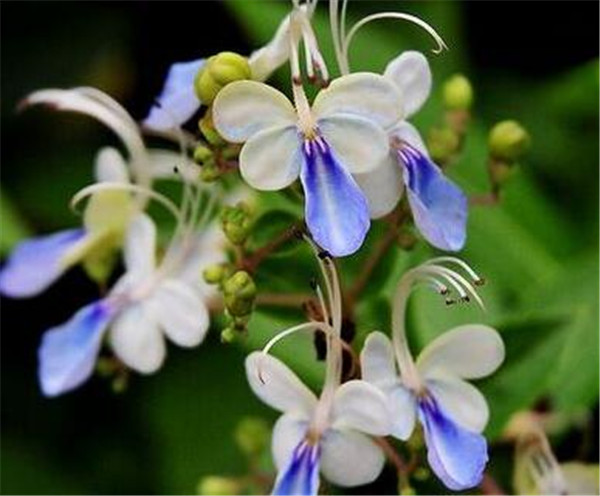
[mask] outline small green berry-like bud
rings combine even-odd
[[[197,495],[204,495],[225,496],[239,494],[241,489],[239,483],[233,479],[221,476],[207,476],[200,480],[197,486]]]
[[[510,163],[515,162],[524,152],[530,144],[530,137],[527,131],[517,121],[511,120],[507,120],[496,124],[489,133],[489,147],[491,158]]]
[[[208,142],[215,147],[219,147],[223,146],[226,142],[219,134],[216,130],[212,119],[212,115],[209,108],[209,111],[199,120],[198,125],[200,131]]]
[[[457,153],[460,146],[460,139],[455,131],[448,127],[442,128],[433,128],[429,133],[427,143],[430,154],[434,162],[438,163],[442,165],[450,161],[455,154]]]
[[[229,344],[236,340],[237,335],[236,330],[232,327],[225,327],[221,332],[220,338],[222,343]]]
[[[230,242],[236,245],[241,245],[245,242],[249,235],[253,224],[253,220],[250,208],[244,202],[240,202],[235,206],[226,206],[221,213],[221,220],[223,231]]]
[[[193,158],[195,162],[199,164],[203,164],[213,158],[213,152],[207,147],[203,145],[198,145],[194,150]]]
[[[444,83],[443,90],[443,98],[444,106],[449,110],[469,110],[473,101],[473,90],[470,82],[464,75],[456,74],[450,78]]]
[[[206,162],[200,168],[200,172],[199,176],[202,181],[207,182],[213,182],[218,179],[221,175],[221,171],[216,163],[212,158]]]
[[[236,429],[235,434],[235,439],[237,444],[244,453],[250,456],[260,455],[268,445],[270,434],[270,430],[268,425],[263,419],[259,418],[248,417],[241,420]]]
[[[225,267],[222,265],[215,264],[217,265],[211,265],[205,268],[202,274],[204,281],[210,284],[219,284],[222,280],[226,273]]]
[[[223,52],[209,58],[202,70],[199,71],[195,80],[195,89],[197,97],[206,105],[210,105],[223,87],[232,82],[251,78],[251,71],[247,58],[232,52]]]
[[[223,287],[225,305],[230,314],[235,317],[243,317],[248,315],[252,312],[257,291],[256,286],[251,276],[245,271],[238,271],[224,282]]]

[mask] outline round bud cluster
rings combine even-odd
[[[232,82],[240,80],[251,79],[251,70],[247,58],[232,52],[222,52],[209,58],[203,68],[198,74],[195,81],[195,92],[202,103],[206,105],[211,105],[219,92],[223,87]]]

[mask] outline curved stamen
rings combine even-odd
[[[441,257],[436,257],[425,262],[426,265],[433,265],[441,263],[446,263],[455,264],[464,269],[473,280],[475,284],[483,280],[466,262],[456,257],[448,256],[439,256]]]
[[[83,188],[73,196],[70,202],[70,208],[77,212],[76,207],[82,200],[95,193],[100,191],[115,190],[119,190],[135,192],[155,200],[167,209],[173,215],[177,222],[180,222],[181,213],[173,202],[163,195],[155,191],[140,185],[123,183],[98,183]]]
[[[408,21],[420,27],[430,34],[437,44],[436,48],[432,50],[434,54],[439,54],[444,50],[448,50],[448,47],[441,37],[434,28],[424,21],[417,17],[409,14],[396,12],[383,12],[370,15],[362,19],[354,24],[346,36],[342,48],[342,56],[348,66],[348,53],[351,42],[358,30],[368,23],[380,19],[398,19]]]

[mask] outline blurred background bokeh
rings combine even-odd
[[[425,131],[441,118],[440,84],[456,71],[469,76],[475,89],[475,106],[465,151],[450,173],[469,194],[486,192],[486,134],[495,121],[517,118],[531,133],[532,146],[498,206],[472,208],[465,258],[486,275],[489,282],[484,295],[491,311],[483,319],[501,329],[509,354],[503,370],[482,385],[493,409],[488,435],[496,441],[490,467],[504,487],[511,491],[512,447],[498,440],[512,412],[542,405],[575,419],[552,442],[559,458],[598,462],[598,44],[598,2],[350,2],[350,18],[381,10],[402,10],[419,15],[439,29],[451,51],[430,58],[434,74],[434,94],[415,121]],[[262,332],[245,344],[221,345],[216,331],[200,348],[189,351],[171,348],[165,366],[153,377],[134,377],[125,393],[115,395],[107,382],[96,378],[75,392],[51,401],[40,396],[36,380],[36,351],[42,330],[65,320],[80,306],[97,295],[97,288],[76,268],[42,296],[24,301],[2,299],[1,404],[1,489],[3,493],[75,494],[106,493],[168,494],[193,493],[200,478],[209,474],[235,475],[245,472],[245,461],[233,438],[239,420],[255,414],[272,423],[276,415],[252,396],[245,382],[242,359],[248,347],[258,345],[297,315],[261,309],[252,326]],[[267,40],[287,10],[287,2],[2,2],[1,126],[2,130],[1,247],[3,259],[19,239],[77,224],[67,200],[91,179],[93,157],[100,146],[117,143],[115,137],[90,119],[38,109],[16,114],[15,107],[27,92],[46,87],[97,86],[115,97],[138,119],[144,118],[170,64],[228,50],[246,54]],[[407,48],[430,52],[430,40],[413,26],[387,21],[369,26],[357,37],[352,67],[380,71],[395,54]],[[480,320],[482,315],[467,309],[432,312],[428,295],[415,299],[411,308],[414,342],[420,347],[434,335],[471,316]],[[358,342],[371,324],[384,327],[386,311],[373,302],[361,317]],[[409,255],[396,253],[383,271],[397,273],[428,253],[424,247]],[[378,493],[395,490],[391,470],[372,490]],[[371,297],[383,301],[392,281],[379,288],[376,280],[368,289]],[[269,266],[262,276],[268,286]],[[349,278],[356,269],[349,260]]]

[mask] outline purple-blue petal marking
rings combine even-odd
[[[316,495],[318,491],[319,483],[320,448],[318,444],[314,445],[310,444],[307,440],[303,439],[296,447],[293,452],[290,460],[284,470],[279,473],[272,492],[273,495]]]
[[[45,332],[38,350],[38,356],[39,362],[38,375],[42,392],[45,396],[50,397],[56,396],[76,388],[88,379],[92,372],[100,349],[103,335],[113,314],[112,310],[105,301],[97,301],[80,309],[69,321]]]
[[[416,226],[429,243],[441,250],[458,251],[464,246],[466,238],[466,225],[468,206],[467,198],[460,189],[451,181],[443,173],[428,157],[410,145],[404,144],[399,153],[400,160],[405,169],[404,179],[407,187],[408,197]]]
[[[43,291],[62,275],[66,268],[61,262],[62,258],[70,248],[84,237],[85,233],[84,229],[73,229],[24,241],[17,246],[0,272],[0,293],[13,298],[20,298],[33,296]]]
[[[419,399],[418,412],[420,421],[423,427],[427,449],[428,462],[435,473],[449,489],[458,491],[472,488],[478,485],[481,481],[488,458],[486,440],[481,434],[468,430],[454,422],[440,407],[432,396]]]
[[[351,175],[335,156],[334,152],[322,138],[305,141],[302,149],[304,159],[300,176],[305,194],[305,216],[310,233],[317,244],[332,255],[338,257],[352,254],[360,248],[370,227],[370,220],[367,200]]]
[[[157,98],[157,102],[151,107],[150,111],[143,123],[146,128],[162,131],[169,130],[182,125],[191,118],[199,108],[201,104],[194,91],[194,81],[197,74],[205,63],[205,58],[192,61],[176,63],[171,66],[168,72],[162,92]]]

